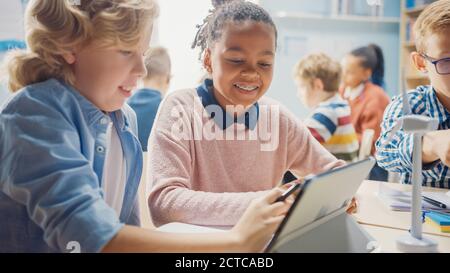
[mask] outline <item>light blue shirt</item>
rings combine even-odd
[[[109,114],[119,136],[127,166],[125,194],[120,215],[105,203],[101,186],[102,176],[107,144],[106,136],[108,124],[106,115],[70,86],[54,79],[28,86],[17,93],[10,102],[1,109],[0,118],[0,252],[66,252],[69,241],[79,243],[82,252],[98,252],[114,237],[124,224],[139,225],[139,213],[137,203],[137,192],[142,170],[142,156],[141,147],[137,137],[137,127],[135,114],[127,104],[120,110]]]
[[[162,97],[160,92],[156,90],[144,88],[136,91],[133,95],[128,101],[128,103],[133,110],[135,111],[137,118],[139,135],[138,136],[141,143],[142,149],[146,153],[148,149],[148,139],[151,132],[156,115],[160,104],[162,100]]]

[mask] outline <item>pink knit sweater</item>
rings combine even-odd
[[[264,194],[278,184],[287,170],[291,170],[297,177],[303,177],[309,174],[318,173],[345,164],[337,159],[319,144],[310,134],[308,129],[291,113],[277,102],[265,97],[259,100],[260,114],[255,130],[248,129],[242,124],[236,124],[224,130],[218,126],[206,111],[195,89],[188,89],[169,94],[162,102],[149,139],[148,150],[148,178],[150,195],[148,201],[154,223],[158,226],[170,222],[181,222],[199,225],[216,226],[229,226],[235,224],[252,200]],[[258,132],[256,137],[249,137],[250,132]],[[266,128],[265,124],[271,124],[271,128]]]

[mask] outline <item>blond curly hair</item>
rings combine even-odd
[[[143,37],[142,33],[151,30],[147,29],[159,13],[158,5],[152,0],[31,0],[27,7],[25,15],[25,25],[27,50],[14,50],[8,53],[5,59],[4,67],[6,71],[10,91],[14,92],[28,85],[44,81],[51,78],[56,78],[71,84],[75,82],[74,74],[69,64],[64,60],[63,55],[71,52],[75,49],[94,43],[101,47],[135,47]]]

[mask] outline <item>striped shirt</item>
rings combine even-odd
[[[386,110],[382,124],[382,132],[376,144],[377,151],[376,156],[379,166],[389,171],[401,173],[401,179],[402,183],[411,184],[412,171],[413,135],[404,133],[403,130],[398,130],[391,142],[386,143],[389,135],[399,118],[403,115],[402,96],[398,96],[393,98],[391,103]],[[438,130],[446,130],[450,128],[450,114],[440,102],[437,97],[434,89],[430,86],[419,86],[416,90],[410,91],[407,96],[413,114],[428,116],[439,120],[439,126]],[[439,161],[423,166],[422,175],[424,186],[443,188],[449,188],[449,181],[450,177],[449,168]]]
[[[316,139],[329,151],[339,159],[347,161],[353,161],[357,158],[359,146],[356,133],[351,121],[350,113],[351,113],[350,107],[346,101],[341,98],[339,94],[336,94],[335,96],[321,103],[316,107],[311,115],[305,120],[305,124]]]

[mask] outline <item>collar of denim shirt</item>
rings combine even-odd
[[[106,113],[102,111],[96,106],[86,98],[79,93],[74,87],[64,82],[59,81],[63,85],[74,94],[78,101],[83,113],[90,125],[101,123],[104,119],[105,122],[111,120],[107,117],[110,115],[115,115],[120,129],[123,131],[129,127],[129,122],[122,108],[118,110],[110,113]]]

